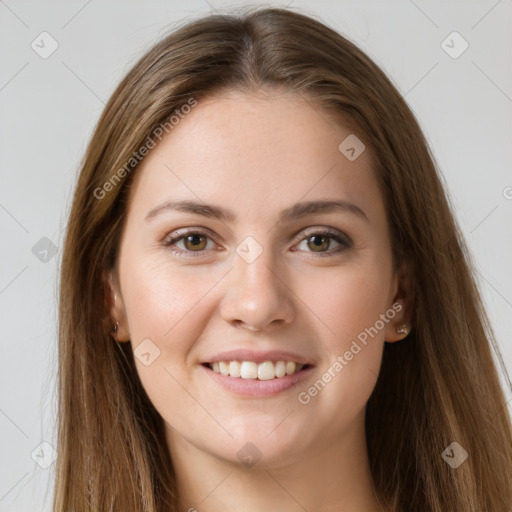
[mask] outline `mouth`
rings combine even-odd
[[[267,360],[259,362],[251,361],[218,361],[210,363],[203,363],[198,366],[204,369],[207,376],[212,379],[214,383],[230,393],[247,399],[268,398],[274,397],[306,381],[314,370],[315,365],[281,360],[275,361]]]
[[[211,363],[203,363],[203,366],[207,367],[217,374],[227,377],[240,379],[265,381],[281,379],[309,369],[313,365],[299,363],[292,361],[283,361],[285,360],[273,361],[268,360],[259,363],[252,361],[239,361],[234,360],[230,361],[218,361]]]

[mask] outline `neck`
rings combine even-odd
[[[364,427],[364,410],[354,423],[335,442],[328,438],[317,440],[314,445],[298,450],[287,459],[274,460],[265,462],[265,456],[250,469],[237,461],[226,460],[196,447],[168,426],[166,435],[177,479],[177,488],[181,506],[179,511],[190,512],[224,512],[231,511],[258,512],[262,510],[278,510],[282,512],[297,512],[307,510],[318,512],[339,512],[341,505],[344,512],[384,512],[374,493],[369,466]]]

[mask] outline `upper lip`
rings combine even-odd
[[[204,361],[203,364],[224,361],[252,361],[258,363],[266,361],[291,361],[305,365],[308,364],[312,365],[310,360],[300,355],[287,351],[281,350],[261,351],[257,351],[249,349],[237,349],[219,353]]]

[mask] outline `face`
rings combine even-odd
[[[389,232],[383,200],[373,173],[368,148],[351,160],[339,146],[352,132],[332,124],[320,110],[297,96],[279,94],[253,95],[231,92],[200,102],[143,161],[135,176],[121,242],[117,279],[110,280],[116,297],[111,313],[119,322],[118,341],[131,340],[140,381],[165,422],[169,447],[183,442],[215,457],[240,463],[246,454],[269,466],[294,460],[337,443],[361,421],[379,371],[384,343],[398,340],[397,328],[405,320],[400,281],[393,272]],[[338,202],[330,208],[312,205],[318,202]],[[181,201],[182,209],[171,207]]]

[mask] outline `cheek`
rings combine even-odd
[[[301,297],[311,313],[311,318],[317,318],[322,338],[331,340],[328,344],[331,350],[342,350],[361,334],[374,325],[389,307],[391,275],[382,265],[378,265],[370,261],[357,264],[320,269],[316,269],[307,278],[301,277],[299,297]],[[379,322],[379,335],[374,337],[383,340],[384,330]]]
[[[163,351],[172,346],[174,354],[184,353],[194,338],[195,330],[199,331],[201,326],[197,319],[204,306],[204,302],[210,289],[214,286],[215,282],[211,274],[205,274],[203,279],[197,276],[191,277],[190,271],[186,272],[181,271],[175,267],[171,268],[166,262],[153,262],[139,263],[133,258],[125,261],[123,288],[123,296],[132,342],[136,346],[142,339],[149,338],[155,342]]]
[[[190,435],[197,429],[197,436],[201,437],[201,425],[210,425],[211,419],[184,389],[189,389],[195,377],[191,367],[195,361],[188,357],[196,342],[215,319],[223,297],[223,279],[227,268],[215,270],[180,268],[165,261],[144,261],[140,254],[138,260],[133,251],[122,263],[120,270],[123,294],[138,374],[150,400],[163,417],[179,431],[187,431]],[[283,297],[293,304],[295,314],[290,329],[295,332],[302,327],[314,336],[321,362],[318,378],[326,371],[330,376],[325,388],[310,397],[310,405],[306,408],[297,400],[294,405],[305,414],[314,409],[318,421],[329,421],[333,429],[339,429],[364,406],[375,384],[381,358],[384,335],[383,330],[373,337],[367,336],[366,344],[361,343],[361,334],[374,325],[388,305],[390,277],[376,261],[362,258],[358,264],[317,267],[310,266],[304,271],[294,271],[290,269],[286,279],[289,290]],[[148,347],[158,356],[147,366],[140,356],[139,343],[149,339],[156,348]],[[201,417],[200,421],[186,422],[186,429],[172,412],[185,411],[185,417]],[[307,392],[312,388],[297,389],[296,400],[300,392]],[[341,408],[345,411],[341,416],[334,413]]]
[[[169,360],[169,364],[186,366],[186,356],[214,316],[222,301],[222,278],[226,269],[214,271],[203,268],[181,268],[164,260],[145,260],[127,251],[131,256],[126,258],[121,267],[121,278],[123,285],[123,295],[132,343],[134,350],[144,340],[150,339],[165,357],[160,361]],[[388,307],[390,276],[383,267],[370,258],[362,258],[358,263],[326,267],[312,266],[305,271],[290,271],[287,277],[288,295],[284,297],[292,303],[296,314],[292,322],[296,324],[306,324],[315,331],[319,350],[332,356],[342,354],[349,349],[353,340],[363,341],[369,328],[373,334],[365,337],[370,341],[365,348],[377,345],[384,339],[384,329],[380,329],[376,336],[371,329]]]
[[[346,427],[346,423],[350,418],[354,418],[365,405],[374,388],[381,363],[385,332],[386,321],[382,320],[382,315],[386,316],[389,306],[391,274],[381,265],[367,263],[349,267],[341,267],[316,273],[316,278],[305,279],[299,296],[309,298],[306,302],[312,312],[311,319],[317,318],[318,338],[321,342],[325,357],[316,380],[308,388],[300,389],[299,403],[324,411],[339,411],[341,407],[345,413],[333,416],[331,427],[335,430]],[[320,413],[318,421],[325,419]]]
[[[121,277],[123,285],[123,295],[136,367],[142,385],[155,408],[169,425],[181,432],[187,432],[193,436],[195,431],[199,439],[202,435],[201,425],[209,425],[213,428],[211,417],[197,403],[194,392],[190,393],[195,361],[188,357],[189,353],[205,328],[205,323],[212,314],[211,303],[209,294],[218,280],[218,276],[213,276],[212,272],[201,277],[170,266],[165,262],[141,264],[134,257],[126,259],[121,270]],[[184,426],[182,417],[193,417],[198,420]],[[184,415],[176,415],[175,411],[183,411]]]

